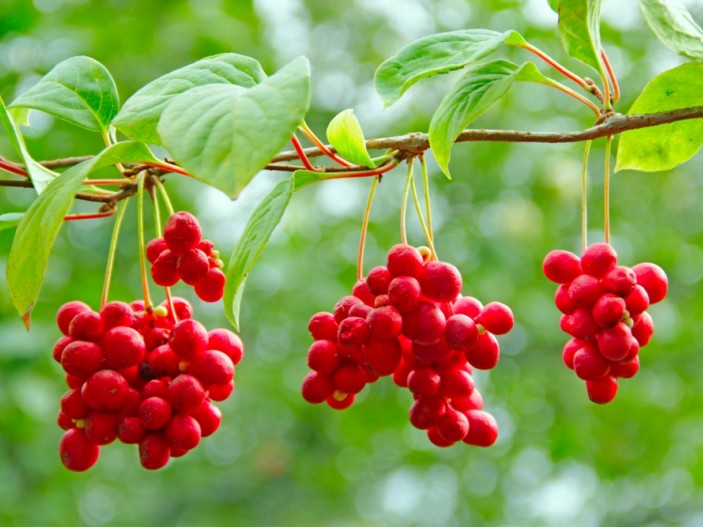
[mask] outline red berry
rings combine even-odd
[[[377,339],[385,340],[395,338],[401,333],[403,322],[402,316],[398,309],[390,305],[377,308],[370,312],[366,319],[369,327],[371,336]]]
[[[403,244],[397,244],[390,249],[387,255],[387,268],[391,275],[395,277],[400,276],[411,276],[417,278],[421,277],[423,265],[423,258],[420,252],[415,248],[409,245]]]
[[[562,357],[563,361],[568,368],[574,370],[574,356],[577,351],[585,346],[586,342],[580,339],[572,338],[565,345],[562,352]]]
[[[156,348],[149,353],[148,356],[147,362],[150,373],[155,376],[167,376],[174,377],[178,375],[180,371],[179,366],[182,358],[174,353],[168,344],[166,344]]]
[[[432,344],[426,345],[422,345],[415,342],[412,343],[412,351],[414,359],[418,362],[429,363],[442,361],[448,359],[457,352],[449,346],[446,340],[442,337],[440,340]]]
[[[148,397],[141,402],[138,411],[138,416],[143,427],[147,430],[159,430],[166,426],[170,420],[172,415],[172,407],[166,399],[159,397]]]
[[[605,358],[591,345],[587,345],[576,351],[573,358],[574,369],[578,377],[584,380],[593,380],[603,378],[609,373],[610,367]]]
[[[354,285],[352,289],[352,294],[361,300],[365,304],[369,306],[374,306],[375,296],[369,289],[365,279],[363,278],[357,281]]]
[[[103,356],[100,348],[96,343],[77,340],[67,345],[64,349],[61,356],[61,365],[66,373],[82,380],[101,369],[103,364]]]
[[[603,278],[603,282],[606,288],[613,293],[622,296],[628,296],[638,281],[635,272],[627,266],[616,266]]]
[[[158,285],[165,287],[169,287],[174,285],[179,281],[180,277],[177,266],[179,257],[172,250],[165,249],[158,257],[153,264],[150,271],[153,281]]]
[[[602,329],[596,334],[596,340],[599,352],[607,359],[616,362],[625,359],[632,346],[633,335],[624,323],[620,322],[611,327]]]
[[[216,350],[221,351],[227,355],[235,366],[240,362],[243,356],[243,343],[239,336],[227,329],[223,328],[218,328],[211,330],[208,334],[208,338],[207,349]]]
[[[666,295],[668,288],[668,280],[666,275],[662,268],[652,263],[641,263],[631,267],[637,278],[637,283],[645,289],[648,295],[650,304],[654,304],[660,302]]]
[[[172,301],[176,315],[178,320],[183,320],[192,318],[194,313],[191,305],[186,299],[178,297],[172,297]],[[171,314],[170,308],[168,300],[166,300],[160,304],[165,307],[169,310],[169,314]]]
[[[459,298],[452,304],[452,310],[453,314],[462,314],[474,319],[478,317],[483,308],[483,304],[474,297],[467,296]]]
[[[581,265],[583,272],[594,277],[601,278],[614,269],[617,264],[617,254],[613,248],[608,243],[596,243],[587,248],[581,258]]]
[[[361,346],[368,340],[370,332],[368,324],[366,322],[364,318],[349,316],[342,321],[339,326],[337,338],[339,345],[344,346]]]
[[[210,268],[208,257],[204,252],[199,249],[195,248],[186,251],[178,257],[177,268],[180,277],[186,284],[193,285],[204,279]]]
[[[644,346],[648,344],[654,332],[654,325],[652,319],[648,312],[643,312],[638,319],[632,328],[631,332],[633,337],[636,339],[640,346]]]
[[[569,294],[569,287],[570,283],[565,283],[558,286],[555,293],[554,300],[556,306],[561,313],[568,315],[573,313],[578,307]]]
[[[436,446],[441,448],[445,448],[453,445],[456,442],[446,440],[441,434],[437,426],[433,426],[427,429],[427,434],[428,438],[432,444]]]
[[[69,335],[69,330],[70,324],[75,316],[83,312],[92,310],[87,304],[79,301],[71,301],[62,305],[57,312],[56,320],[59,328],[64,335]]]
[[[359,393],[364,387],[366,383],[366,371],[360,366],[355,364],[349,363],[340,366],[332,376],[332,384],[335,390],[346,393]]]
[[[302,395],[305,400],[310,403],[315,404],[321,403],[331,396],[334,390],[330,377],[314,371],[310,371],[305,377],[302,384]]]
[[[384,376],[392,374],[398,368],[401,358],[401,347],[396,339],[386,340],[379,340],[371,339],[363,346],[362,350],[368,367],[379,376]]]
[[[105,304],[100,310],[100,315],[103,325],[105,331],[118,326],[132,327],[136,321],[136,317],[133,311],[128,304],[118,301],[113,301]]]
[[[334,317],[331,313],[323,312],[318,312],[311,317],[308,324],[308,328],[314,340],[327,340],[336,341],[338,329],[338,324]]]
[[[100,342],[100,346],[105,360],[105,367],[117,370],[130,367],[138,364],[141,360],[146,350],[144,340],[141,334],[130,327],[118,326],[107,331],[103,336]]]
[[[233,392],[235,388],[235,383],[233,379],[228,382],[228,383],[212,385],[208,387],[208,396],[211,400],[218,401],[223,401],[229,398]]]
[[[590,308],[601,296],[604,292],[602,283],[596,278],[587,274],[583,274],[573,280],[569,286],[568,292],[573,302],[582,307],[586,307]]]
[[[168,249],[167,245],[163,238],[155,238],[148,242],[146,246],[146,256],[148,261],[153,265],[162,252]]]
[[[101,338],[104,330],[102,320],[99,314],[91,310],[78,313],[72,320],[69,326],[69,336],[76,340],[96,342]]]
[[[431,261],[424,265],[423,272],[420,277],[420,283],[424,294],[430,298],[438,302],[450,302],[456,299],[461,292],[462,286],[462,280],[461,275],[457,268],[451,264],[445,262],[435,261]]]
[[[496,338],[491,333],[487,332],[480,335],[477,343],[465,352],[466,358],[473,367],[484,370],[491,369],[496,365],[499,359],[500,351],[499,345]]]
[[[117,430],[120,418],[115,412],[94,411],[90,411],[86,416],[84,420],[85,427],[84,428],[88,440],[97,445],[105,445],[114,441],[117,436]]]
[[[434,396],[430,397],[421,397],[415,400],[410,409],[409,414],[410,423],[416,428],[421,429],[427,429],[437,422],[440,417],[446,410],[447,406],[444,398],[440,396]]]
[[[508,306],[499,302],[489,302],[484,308],[476,319],[476,322],[481,324],[488,331],[496,335],[501,335],[509,332],[512,328],[514,324],[514,319],[513,314]]]
[[[611,365],[610,375],[614,377],[623,378],[632,378],[639,371],[640,365],[640,361],[639,356],[635,356],[634,358],[626,362],[620,363],[615,363]]]
[[[428,345],[436,343],[443,337],[446,326],[446,320],[444,314],[435,304],[427,302],[421,302],[417,308],[405,315],[403,322],[403,334],[414,342],[421,345]]]
[[[335,343],[329,340],[324,340],[320,339],[315,341],[308,350],[307,358],[309,368],[325,375],[331,375],[337,369],[340,364],[341,359],[337,353],[337,347]]]
[[[347,408],[352,405],[355,400],[355,394],[350,393],[346,394],[339,392],[335,392],[331,396],[327,398],[325,402],[332,408],[338,410],[342,410]]]
[[[190,249],[195,248],[202,238],[202,234],[200,226],[197,219],[191,214],[185,211],[180,211],[170,216],[165,224],[163,237],[170,250],[180,255]]]
[[[581,274],[581,269],[580,260],[578,256],[568,251],[560,250],[554,250],[546,255],[542,267],[544,275],[550,280],[556,283],[562,284],[570,282]]]
[[[456,314],[449,317],[446,322],[445,333],[445,339],[450,347],[457,350],[464,351],[468,349],[478,341],[479,333],[476,324],[472,318],[462,314]]]
[[[351,307],[359,303],[363,303],[360,299],[352,295],[348,295],[341,298],[336,304],[333,311],[333,315],[335,320],[338,324],[343,320],[349,316],[349,311]]]
[[[99,455],[99,447],[87,439],[83,429],[72,428],[66,431],[62,437],[59,444],[59,452],[62,463],[67,469],[79,472],[84,471],[91,467],[97,462]]]
[[[142,424],[139,417],[123,417],[120,421],[117,427],[117,437],[122,443],[129,444],[135,444],[142,440],[146,432],[146,430]]]
[[[416,278],[408,276],[400,276],[395,278],[390,282],[388,290],[388,303],[394,306],[402,313],[407,313],[416,308],[420,301],[422,294],[420,283]]]
[[[441,394],[448,399],[454,400],[456,398],[465,398],[469,397],[475,388],[475,384],[472,376],[466,371],[462,369],[451,369],[444,372],[441,377]]]
[[[397,386],[402,387],[407,387],[407,381],[409,374],[413,369],[413,365],[402,358],[398,367],[393,373],[392,377],[393,381]]]
[[[197,356],[189,363],[188,372],[197,378],[205,386],[228,384],[234,377],[234,366],[230,358],[222,352],[215,350],[207,350]]]
[[[606,293],[596,301],[592,310],[592,316],[597,325],[603,328],[611,327],[621,321],[625,312],[626,307],[624,299],[613,294]]]
[[[407,388],[414,394],[421,397],[429,397],[438,393],[440,388],[441,380],[440,374],[433,368],[428,367],[424,368],[417,368],[411,371],[407,378]]]
[[[120,374],[113,370],[105,369],[97,372],[90,376],[82,386],[81,393],[83,400],[89,408],[96,410],[119,410],[126,400],[129,388],[127,381]]]
[[[628,312],[632,317],[643,312],[650,306],[650,300],[648,294],[644,287],[638,284],[633,289],[631,293],[625,298],[626,308]]]
[[[578,308],[570,315],[563,315],[560,320],[560,326],[563,331],[574,337],[581,339],[586,339],[594,335],[599,329],[592,317],[590,311],[585,308]]]
[[[197,296],[202,300],[206,302],[217,302],[223,297],[226,277],[222,270],[217,267],[211,267],[203,279],[196,283],[194,289]]]
[[[207,348],[208,340],[208,335],[207,331],[203,325],[197,321],[192,319],[187,319],[181,321],[174,326],[169,341],[169,345],[175,354],[187,359],[190,359],[201,353]]]
[[[469,430],[469,422],[466,415],[451,408],[448,408],[446,412],[441,416],[440,416],[435,425],[440,436],[446,440],[452,443],[462,440],[467,434]]]
[[[191,415],[199,423],[201,430],[201,437],[206,437],[214,433],[219,427],[222,419],[222,415],[219,409],[209,401],[205,400]]]
[[[370,292],[374,295],[387,294],[392,277],[386,266],[377,266],[370,270],[366,278],[367,286]]]
[[[146,383],[142,389],[141,394],[141,401],[151,397],[159,397],[164,399],[168,399],[168,384],[165,380],[159,379],[152,379]]]
[[[199,444],[201,437],[201,429],[197,420],[191,416],[187,415],[175,415],[171,420],[167,426],[164,433],[165,437],[171,448],[186,450],[190,450],[194,448]]]
[[[172,381],[169,386],[169,400],[172,406],[177,412],[187,414],[197,409],[205,398],[205,390],[199,381],[191,375],[181,374]]]
[[[68,390],[61,398],[60,402],[61,412],[71,419],[80,419],[84,417],[88,411],[88,409],[81,396],[80,391],[76,389]]]
[[[61,357],[65,348],[74,341],[71,337],[67,336],[63,336],[58,339],[53,348],[52,355],[56,362],[61,363]]]
[[[497,423],[492,415],[486,412],[479,410],[469,410],[465,414],[469,422],[469,429],[467,435],[463,438],[463,442],[476,446],[484,447],[488,447],[494,444],[498,436],[498,427]]]
[[[139,456],[141,465],[148,470],[155,470],[163,467],[168,463],[170,456],[170,450],[167,440],[159,433],[148,433],[139,443]]]
[[[587,392],[590,400],[595,403],[600,404],[605,404],[613,400],[616,395],[618,387],[618,380],[614,377],[609,375],[599,379],[589,380],[586,382]]]

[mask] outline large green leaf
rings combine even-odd
[[[253,266],[260,256],[268,242],[274,230],[282,218],[294,191],[294,177],[289,177],[279,182],[259,204],[250,217],[230,259],[226,275],[227,279],[224,294],[224,303],[226,316],[235,328],[239,330],[239,318],[241,302],[245,281]]]
[[[569,55],[591,67],[602,74],[603,69],[600,57],[601,46],[600,39],[600,16],[602,0],[560,0],[558,4],[559,21],[558,26],[562,44]]]
[[[29,328],[30,314],[38,296],[45,276],[50,253],[63,222],[64,216],[70,211],[75,195],[90,172],[119,162],[128,163],[151,162],[153,158],[145,145],[133,142],[123,142],[109,147],[92,159],[72,167],[53,180],[31,205],[18,225],[8,259],[6,273],[8,289],[14,305]]]
[[[407,89],[420,80],[424,78],[462,68],[477,61],[493,52],[502,44],[523,45],[527,42],[515,31],[498,32],[482,29],[469,29],[431,35],[413,42],[382,63],[375,72],[375,86],[387,107],[397,101]]]
[[[10,107],[20,107],[37,109],[79,126],[102,133],[107,130],[112,119],[117,114],[119,107],[119,99],[114,81],[106,68],[94,59],[83,56],[76,56],[63,61],[57,65],[36,84],[13,101]]]
[[[114,126],[131,138],[151,144],[162,144],[157,129],[159,119],[166,105],[179,94],[196,87],[214,84],[230,84],[249,88],[261,82],[267,77],[260,65],[255,59],[234,53],[226,53],[205,58],[155,79],[132,95],[125,103],[113,122]]]
[[[544,76],[533,63],[527,62],[519,66],[511,62],[503,60],[495,60],[471,68],[465,72],[452,89],[445,97],[432,118],[429,129],[429,140],[431,148],[440,167],[449,178],[448,166],[452,146],[461,132],[474,120],[508,92],[515,81],[525,81],[555,85],[559,83]]]
[[[330,122],[327,128],[326,134],[328,140],[341,156],[350,161],[366,167],[374,167],[375,165],[370,156],[366,147],[364,135],[360,125],[352,109],[347,109],[336,115]]]
[[[670,169],[686,161],[696,154],[703,144],[703,119],[693,119],[663,125],[624,132],[621,137],[617,153],[616,170],[629,169],[645,171],[657,171]],[[651,113],[703,105],[703,63],[687,63],[662,73],[651,80],[629,110],[629,114]]]
[[[57,174],[43,166],[32,158],[27,149],[23,138],[19,128],[12,118],[0,96],[0,118],[13,146],[22,160],[37,193],[41,194],[50,182],[56,178]]]
[[[224,83],[191,89],[175,98],[165,109],[158,124],[158,133],[175,160],[197,178],[235,198],[257,172],[263,169],[290,139],[307,112],[310,95],[310,73],[307,58],[300,57],[250,89]]]
[[[678,0],[640,0],[640,6],[647,22],[659,40],[670,49],[687,57],[698,60],[703,60],[703,30],[694,20],[684,4]]]
[[[19,212],[17,213],[7,213],[0,215],[0,230],[10,229],[16,227],[24,216],[24,213]]]

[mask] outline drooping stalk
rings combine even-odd
[[[407,237],[406,221],[407,211],[407,205],[411,182],[413,175],[414,158],[408,158],[408,168],[406,180],[402,196],[400,216],[400,230],[401,240],[403,244],[408,244]]]
[[[432,217],[430,196],[429,181],[428,172],[426,162],[424,155],[419,155],[422,171],[423,191],[425,202],[425,207],[427,218],[427,225],[431,241],[434,242],[433,233],[433,226]]]
[[[413,178],[411,178],[410,183],[413,199],[420,224],[431,252],[431,260],[437,260],[437,257],[433,241],[424,218],[422,210],[422,206],[419,199],[415,183]]]
[[[173,215],[175,213],[174,209],[167,192],[162,182],[157,178],[155,178],[157,188],[166,206],[169,215]]]
[[[592,141],[585,141],[585,146],[581,177],[581,214],[582,246],[582,253],[586,251],[588,244],[587,234],[588,226],[588,181],[587,174],[588,162]]]
[[[119,204],[119,209],[116,217],[110,244],[107,261],[100,306],[102,308],[107,302],[112,275],[113,272],[117,246],[122,223],[129,200],[125,200]]]
[[[613,89],[613,102],[615,103],[619,101],[620,97],[620,90],[618,82],[611,64],[604,49],[601,49],[601,57],[607,73],[612,83]]]
[[[292,135],[291,141],[298,156],[302,162],[305,168],[310,171],[315,171],[315,167],[311,164],[301,145],[299,141],[295,135]]]
[[[156,237],[159,238],[163,236],[163,231],[161,221],[161,215],[159,203],[157,197],[153,192],[149,193],[152,200],[154,210],[154,214]],[[164,287],[166,298],[170,312],[172,316],[174,324],[178,324],[178,319],[171,293],[170,287]],[[156,183],[160,188],[161,184]],[[153,178],[158,182],[158,178]]]
[[[605,242],[610,244],[610,160],[612,140],[612,136],[608,136],[606,139],[605,148],[604,173],[604,222]]]
[[[137,200],[138,204],[137,217],[138,242],[139,250],[140,267],[143,295],[145,306],[147,312],[151,311],[152,303],[148,283],[148,279],[146,261],[145,236],[144,215],[144,198],[145,182],[146,172],[141,172],[138,177],[138,185]]]
[[[380,180],[380,176],[376,176],[373,180],[367,201],[362,224],[358,254],[357,269],[357,280],[360,280],[363,276],[363,264],[365,244],[371,208],[376,188]]]

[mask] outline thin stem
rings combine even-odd
[[[144,214],[144,195],[146,174],[143,173],[138,176],[138,190],[137,195],[138,209],[137,213],[138,219],[138,239],[141,277],[143,295],[146,311],[151,312],[152,304],[148,283],[146,260],[145,239]]]
[[[87,179],[82,182],[82,184],[87,185],[123,185],[126,183],[125,179]]]
[[[23,169],[18,167],[10,162],[6,162],[2,159],[0,159],[0,169],[4,170],[11,173],[26,177],[28,177],[28,172]]]
[[[122,223],[129,201],[124,201],[119,206],[113,229],[106,265],[106,269],[100,305],[101,309],[107,302],[114,266],[119,235]]]
[[[297,153],[305,168],[310,171],[315,171],[315,167],[311,164],[301,145],[299,141],[295,135],[292,135],[291,141]]]
[[[351,167],[355,165],[338,156],[322,142],[310,128],[304,120],[299,127],[303,134],[324,154],[337,163],[345,167]]]
[[[587,91],[591,93],[591,88],[585,80],[578,75],[572,72],[538,48],[530,44],[527,44],[519,46],[528,51],[531,52],[537,56],[560,73],[578,84]]]
[[[407,160],[408,166],[407,175],[402,197],[401,205],[400,230],[401,240],[403,244],[407,244],[407,231],[406,226],[407,206],[408,198],[413,174],[414,158],[410,158]]]
[[[605,242],[610,244],[610,159],[611,153],[612,137],[608,136],[606,139],[605,148],[604,177],[604,226]]]
[[[312,184],[324,181],[337,179],[356,178],[376,176],[381,175],[393,169],[399,164],[399,160],[394,160],[374,170],[357,171],[351,172],[340,172],[322,176],[319,178],[300,185],[295,188],[296,192]]]
[[[422,170],[423,192],[425,200],[425,208],[427,216],[427,225],[430,237],[433,243],[434,241],[433,226],[432,217],[430,197],[429,180],[427,167],[425,159],[423,155],[419,156]]]
[[[184,169],[176,165],[165,162],[160,163],[144,163],[144,165],[150,166],[161,169],[168,172],[177,173],[185,176],[192,177],[190,173]]]
[[[613,102],[616,103],[620,100],[620,90],[618,82],[613,69],[610,62],[604,49],[601,49],[601,57],[609,78],[611,80],[613,88]]]
[[[157,196],[153,192],[153,186],[150,195],[152,200],[154,211],[155,227],[156,237],[159,238],[163,236],[163,232],[161,220],[161,212]],[[178,319],[173,301],[170,287],[164,287],[165,294],[168,305],[174,324],[178,324]],[[158,182],[157,185],[162,186]],[[158,178],[156,178],[157,182]]]
[[[166,206],[169,215],[173,215],[175,211],[169,197],[164,185],[157,177],[156,179],[156,185],[163,200]]]
[[[106,146],[109,147],[113,145],[114,144],[113,139],[107,131],[103,131],[101,135]],[[118,169],[121,174],[123,174],[125,170],[123,165],[121,164],[123,163],[115,163],[115,167]]]
[[[363,264],[365,244],[371,208],[376,188],[380,180],[380,176],[376,176],[373,181],[370,190],[364,214],[361,231],[357,265],[357,280],[360,280],[363,276]]]
[[[587,234],[588,230],[588,185],[587,172],[588,162],[592,141],[586,141],[585,146],[581,177],[581,216],[582,238],[582,253],[586,251],[588,244]]]
[[[601,117],[601,112],[597,105],[582,95],[575,91],[555,81],[547,85],[552,87],[574,98],[589,107],[594,113],[597,117]]]
[[[94,213],[81,213],[71,214],[64,216],[63,221],[74,221],[94,219],[99,219],[111,216],[115,214],[115,210],[116,209],[112,208],[106,211]]]
[[[412,177],[410,183],[413,199],[418,217],[427,242],[431,252],[431,259],[436,261],[437,257],[436,252],[434,248],[433,240],[432,239],[426,223],[423,216],[422,207],[418,195],[414,180]]]

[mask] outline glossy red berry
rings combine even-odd
[[[223,297],[226,277],[222,270],[217,267],[211,267],[203,279],[196,283],[194,288],[197,296],[202,300],[206,302],[217,302]]]
[[[597,243],[588,247],[581,258],[581,267],[585,273],[594,277],[600,278],[608,274],[617,264],[617,254],[613,248],[608,243]]]
[[[60,441],[59,446],[59,454],[62,462],[65,467],[70,470],[79,472],[87,470],[97,462],[99,455],[99,447],[87,439],[84,429],[72,428],[65,432]]]
[[[64,335],[69,335],[69,330],[70,324],[75,316],[85,311],[90,311],[90,307],[84,303],[79,301],[71,301],[62,305],[57,312],[57,316],[56,317],[59,328]]]
[[[462,280],[461,275],[457,268],[451,264],[445,262],[435,261],[431,261],[424,265],[423,271],[420,277],[420,283],[423,293],[430,298],[438,302],[449,302],[454,300],[461,293],[462,285]]]
[[[180,211],[170,216],[165,224],[164,229],[163,237],[170,250],[177,254],[182,254],[188,250],[196,247],[201,240],[202,234],[198,220],[191,214],[185,211]]]
[[[544,275],[550,280],[559,284],[569,283],[581,274],[581,263],[578,256],[568,251],[560,250],[553,250],[545,258],[542,267]]]
[[[631,267],[637,278],[637,283],[643,287],[647,293],[651,304],[658,303],[666,296],[668,289],[668,280],[666,275],[662,268],[652,263],[641,263]]]

